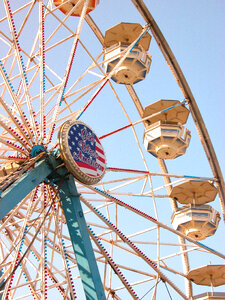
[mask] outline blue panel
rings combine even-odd
[[[30,155],[33,157],[35,157],[40,153],[44,151],[45,151],[45,149],[43,145],[37,145],[33,146],[33,147],[30,152]]]
[[[83,212],[80,201],[73,178],[71,177],[64,180],[63,184],[60,186],[59,193],[69,232],[73,248],[75,253],[78,266],[85,294],[87,300],[106,300],[105,295],[96,261],[92,247],[87,228],[86,222],[84,218]]]
[[[35,164],[35,168],[29,170],[24,174],[15,182],[11,185],[4,191],[2,193],[0,200],[0,219],[1,219],[6,215],[25,197],[38,185],[42,182],[44,178],[48,176],[53,170],[48,163],[44,160],[42,160]]]
[[[0,290],[1,292],[4,288],[4,279],[0,284]],[[0,270],[0,276],[4,275],[3,274],[2,270]],[[0,300],[2,300],[2,295],[4,294],[0,294]],[[3,288],[2,286],[3,284]]]

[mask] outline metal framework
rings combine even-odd
[[[26,171],[24,175],[13,183],[2,193],[0,207],[1,214],[0,218],[2,219],[24,198],[38,185],[44,180],[54,182],[54,184],[58,185],[58,191],[69,232],[72,245],[83,284],[85,294],[87,299],[106,299],[105,296],[101,280],[94,255],[89,236],[88,231],[80,201],[80,196],[77,191],[73,178],[68,173],[66,167],[56,168],[62,164],[62,161],[57,161],[54,156],[50,156],[39,161],[34,165],[34,169]],[[12,276],[19,264],[17,264],[10,276],[4,282],[1,286],[1,289]]]
[[[151,293],[151,299],[161,299],[169,294],[190,300],[197,292],[187,275],[192,266],[192,260],[206,262],[210,259],[218,263],[225,259],[217,238],[215,233],[215,242],[199,242],[168,225],[170,218],[167,214],[178,210],[178,203],[169,197],[173,186],[190,179],[214,182],[218,189],[222,212],[225,216],[225,187],[220,167],[205,125],[193,95],[179,66],[169,46],[144,2],[140,0],[132,0],[132,8],[146,23],[137,39],[129,45],[112,71],[106,75],[104,68],[104,35],[98,26],[102,20],[86,13],[89,0],[82,1],[83,9],[79,18],[70,17],[77,5],[65,16],[60,10],[60,6],[54,6],[54,1],[34,0],[22,4],[8,0],[2,0],[0,10],[6,12],[0,20],[0,45],[3,54],[0,61],[0,128],[0,175],[3,179],[0,183],[0,262],[1,299],[44,299],[48,298],[78,299],[142,299]],[[178,105],[188,105],[213,175],[203,177],[196,174],[186,175],[169,173],[165,161],[161,159],[149,161],[141,142],[139,125],[144,124],[142,102],[133,85],[124,85],[134,107],[130,105],[121,90],[110,80],[113,74],[127,58],[147,30],[151,32],[172,72],[185,99]],[[106,145],[109,163],[105,177],[93,187],[76,182],[65,167],[57,150],[57,132],[63,122],[72,118],[86,120],[99,132],[99,139]],[[162,172],[154,171],[157,161]],[[120,148],[121,139],[126,147]]]

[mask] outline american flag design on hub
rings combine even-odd
[[[69,129],[68,136],[68,143],[71,154],[75,162],[82,172],[89,176],[94,177],[98,177],[102,175],[106,167],[106,160],[103,148],[97,136],[93,133],[91,129],[84,125],[85,124],[76,123]]]

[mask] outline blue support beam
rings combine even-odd
[[[106,299],[100,276],[96,261],[92,247],[86,223],[80,201],[79,195],[76,188],[73,177],[65,179],[62,185],[60,186],[59,193],[62,204],[62,207],[65,215],[70,236],[72,244],[75,254],[85,294],[87,300],[104,300]]]
[[[50,174],[51,174],[53,170],[49,163],[48,163],[46,159],[45,159],[36,163],[34,168],[30,169],[11,185],[4,191],[3,191],[1,196],[0,199],[0,220],[4,217],[23,199],[38,185]]]
[[[4,279],[0,284],[0,292],[4,291],[3,290],[2,285],[3,287],[4,281]],[[0,272],[0,278],[3,274],[2,270],[1,269]],[[3,293],[1,293],[0,296],[0,300],[2,300]]]
[[[38,185],[45,180],[59,186],[59,193],[64,213],[66,218],[68,229],[75,254],[85,294],[87,300],[104,300],[106,299],[99,272],[94,254],[83,213],[78,192],[75,185],[73,177],[69,177],[67,169],[62,164],[62,160],[54,158],[54,155],[49,155],[48,157],[34,164],[34,168],[28,170],[17,180],[8,187],[2,194],[0,198],[0,220],[4,217],[25,197]],[[0,292],[4,284],[0,283]]]

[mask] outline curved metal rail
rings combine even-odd
[[[214,176],[219,180],[216,184],[218,188],[220,201],[223,214],[225,221],[225,186],[223,177],[216,154],[211,141],[206,127],[200,112],[197,105],[196,101],[186,80],[184,75],[172,51],[157,24],[146,6],[142,0],[131,0],[144,19],[150,26],[150,30],[156,41],[161,51],[179,86],[185,98],[189,100],[189,107],[202,144]]]
[[[142,0],[132,0],[133,3],[146,22],[150,25],[150,30],[156,41],[180,88],[184,96],[184,98],[188,100],[189,107],[192,114],[195,125],[205,152],[212,170],[213,174],[218,181],[216,182],[219,192],[219,196],[221,204],[222,211],[225,219],[225,197],[224,182],[222,174],[214,149],[207,130],[196,102],[188,84],[180,67],[167,42],[151,14],[146,6]],[[134,86],[126,85],[126,87],[135,105],[137,110],[141,117],[143,112],[143,108],[141,103],[133,87]],[[86,21],[92,29],[99,41],[104,47],[104,37],[99,29],[93,20],[90,16],[85,16]],[[186,273],[190,269],[186,252],[183,255],[184,269]],[[192,288],[191,284],[188,280],[185,284],[189,296],[193,295],[192,294]],[[159,159],[158,161],[160,165],[161,170],[167,173],[167,169],[164,161]],[[176,209],[176,203],[171,203],[173,209]],[[170,182],[170,179],[164,177],[165,182]]]

